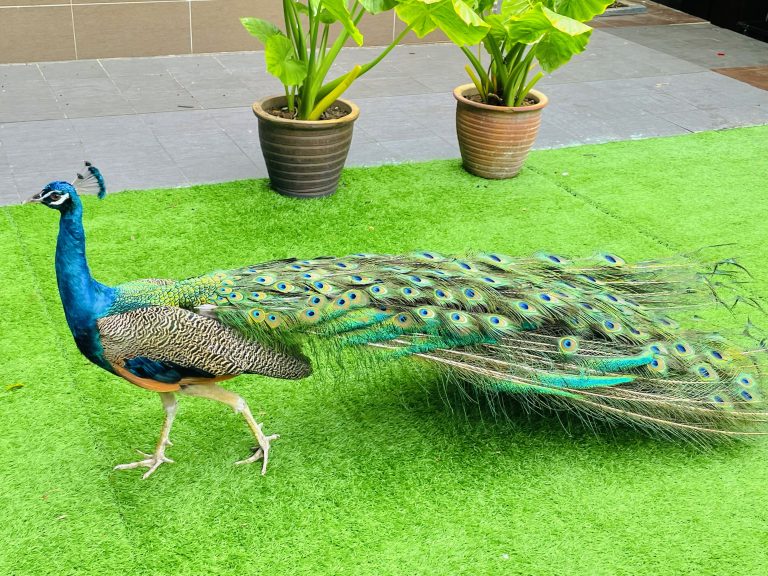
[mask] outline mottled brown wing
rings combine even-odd
[[[102,318],[97,323],[106,358],[113,365],[131,370],[131,364],[141,359],[172,365],[177,368],[186,369],[188,373],[199,372],[215,376],[230,376],[246,373],[253,373],[285,379],[299,379],[311,374],[311,366],[305,357],[296,357],[273,350],[257,342],[244,339],[241,335],[216,320],[180,308],[161,306],[143,308]]]

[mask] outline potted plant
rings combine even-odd
[[[541,121],[541,112],[548,102],[547,96],[533,88],[546,72],[551,72],[568,62],[572,56],[583,51],[587,46],[592,30],[585,22],[602,13],[612,0],[479,0],[476,9],[489,29],[481,44],[490,62],[486,66],[468,45],[460,46],[470,63],[465,67],[473,83],[455,88],[454,96],[457,101],[456,124],[459,144],[464,168],[477,176],[497,179],[517,176],[535,140]]]
[[[282,194],[297,197],[317,197],[335,192],[352,138],[353,124],[360,111],[354,104],[340,97],[353,82],[376,65],[412,30],[421,37],[439,26],[458,45],[477,43],[485,34],[487,27],[463,0],[309,0],[305,3],[294,0],[283,0],[283,30],[270,22],[257,18],[241,18],[242,25],[265,45],[266,69],[284,85],[284,94],[267,98],[253,104],[253,111],[258,118],[260,140],[272,188]],[[390,10],[395,7],[407,27],[370,62],[354,66],[347,72],[329,81],[325,79],[345,43],[351,38],[360,47],[364,38],[357,26],[363,16]],[[332,32],[338,33],[334,41],[330,40]]]

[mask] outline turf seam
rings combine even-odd
[[[47,302],[32,264],[29,251],[17,224],[10,211],[2,210],[16,237],[22,258],[27,269],[31,284],[40,301],[43,317],[50,327],[53,337],[63,344],[63,339],[56,323],[53,319]],[[118,497],[113,483],[107,478],[104,484],[108,487],[115,510],[122,524],[124,537],[134,550],[139,545],[130,534],[125,516],[122,509],[122,504]],[[109,466],[109,462],[104,446],[97,441],[99,437],[90,417],[90,410],[86,409],[84,413],[84,418],[93,434],[92,445],[93,450]],[[90,399],[77,387],[74,377],[68,377],[71,388],[80,400],[85,408],[90,404]],[[57,353],[62,359],[65,365],[72,367],[72,361],[64,351],[64,347],[58,347]]]
[[[666,240],[654,234],[647,229],[639,226],[635,223],[620,216],[612,212],[600,203],[587,196],[582,194],[573,188],[553,178],[542,170],[530,164],[526,167],[535,173],[551,182],[554,185],[573,197],[582,201],[607,216],[630,227],[641,235],[651,240],[664,247],[679,253],[680,249]]]

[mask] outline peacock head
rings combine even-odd
[[[105,196],[106,190],[103,177],[100,171],[89,162],[85,162],[84,174],[77,173],[77,177],[73,183],[62,181],[55,181],[48,184],[38,193],[24,203],[40,203],[64,213],[80,203],[78,192],[86,192],[90,191],[97,192],[99,200]]]
[[[77,192],[74,186],[68,182],[60,181],[54,181],[45,186],[41,191],[29,199],[28,202],[36,203],[40,203],[51,208],[64,212],[72,206],[77,196]]]

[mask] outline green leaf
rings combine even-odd
[[[307,5],[300,2],[294,2],[294,5],[298,13],[308,14],[309,13],[309,9]]]
[[[266,43],[269,37],[280,34],[280,30],[273,24],[267,21],[258,18],[248,17],[240,18],[241,23],[249,33],[259,39],[262,43]]]
[[[477,44],[487,33],[489,26],[462,0],[404,0],[395,9],[399,18],[413,29],[417,36],[422,37],[438,28],[453,42],[460,46]]]
[[[310,7],[313,1],[322,4],[323,9],[337,19],[342,25],[353,40],[360,46],[363,44],[363,36],[353,21],[345,0],[310,0]]]
[[[545,6],[553,11],[581,22],[585,22],[590,20],[596,16],[603,13],[608,6],[615,0],[545,0]]]
[[[489,25],[489,29],[488,36],[490,36],[500,44],[507,38],[508,34],[506,26],[506,18],[499,14],[492,13],[487,15],[485,18],[485,22]]]
[[[511,17],[507,22],[508,38],[511,42],[519,42],[527,44],[532,44],[538,41],[546,34],[556,30],[570,36],[576,36],[591,32],[590,27],[576,20],[552,11],[539,3],[533,8],[518,16]]]
[[[592,31],[590,28],[587,32],[573,36],[569,34],[556,30],[549,33],[544,36],[537,46],[536,51],[536,57],[544,70],[549,73],[553,71],[569,61],[573,55],[582,52],[587,46]]]
[[[290,40],[283,34],[269,36],[265,44],[265,59],[268,72],[279,79],[286,86],[300,86],[303,82],[307,75],[307,64],[296,58],[293,46]]]
[[[501,14],[505,19],[514,16],[518,16],[530,9],[534,7],[535,3],[531,0],[504,0],[501,9]]]
[[[592,29],[588,26],[577,20],[572,18],[555,12],[542,5],[542,12],[555,28],[571,36],[576,36],[587,32],[591,32]]]
[[[368,13],[372,14],[376,14],[387,11],[393,8],[398,4],[398,0],[358,0],[359,2]]]

